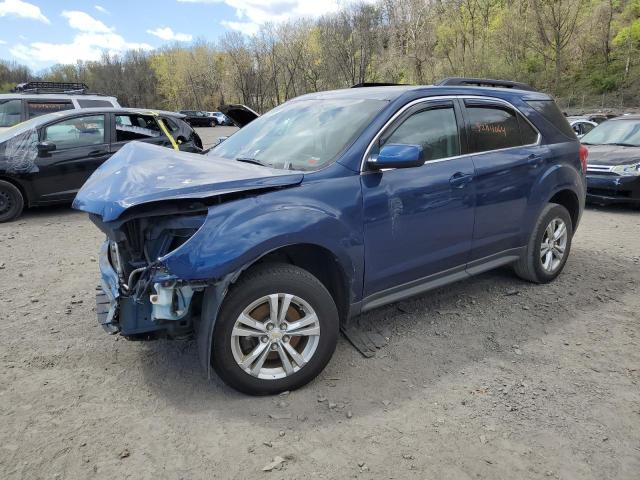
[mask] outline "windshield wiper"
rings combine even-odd
[[[241,162],[249,163],[266,167],[270,167],[270,165],[259,160],[254,158],[246,157],[238,157],[234,160]]]

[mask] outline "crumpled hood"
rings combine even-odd
[[[585,145],[588,150],[588,164],[595,165],[621,165],[632,164],[640,162],[640,147],[630,147],[611,145]]]
[[[212,156],[180,152],[163,147],[137,142],[131,142],[125,146],[93,173],[77,194],[73,204],[73,208],[101,216],[104,222],[114,221],[126,210],[134,206],[157,201],[177,199],[202,199],[221,194],[295,185],[300,183],[304,177],[302,173],[269,168]]]

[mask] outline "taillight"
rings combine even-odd
[[[582,168],[583,173],[586,173],[587,169],[588,150],[584,145],[580,144],[579,149],[579,156]]]

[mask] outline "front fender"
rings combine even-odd
[[[358,300],[360,296],[363,268],[364,247],[361,212],[361,195],[357,175],[334,179],[330,182],[311,182],[296,188],[279,190],[228,202],[210,207],[204,225],[178,249],[159,259],[171,273],[184,280],[218,280],[243,269],[268,253],[282,247],[299,244],[317,245],[333,253],[348,278],[352,299]]]
[[[360,189],[357,176],[335,179],[330,186],[320,184],[307,185],[228,202],[210,208],[204,224],[186,243],[160,260],[171,273],[184,280],[205,280],[214,282],[205,295],[202,316],[196,327],[196,336],[200,360],[204,368],[209,371],[214,326],[218,313],[229,286],[243,271],[265,255],[282,247],[299,244],[316,245],[333,253],[346,276],[352,302],[360,300],[362,292],[364,246],[362,229]],[[324,194],[319,197],[311,190],[323,188]],[[315,198],[330,198],[331,202],[316,201]]]

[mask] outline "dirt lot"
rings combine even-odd
[[[229,136],[239,129],[235,127],[219,126],[214,128],[196,128],[196,130],[200,136],[203,141],[203,144],[205,148],[212,146],[216,142],[219,137]]]
[[[565,273],[552,285],[536,286],[521,282],[505,268],[369,314],[393,331],[389,345],[374,358],[365,359],[342,338],[333,359],[320,378],[303,389],[284,396],[257,398],[245,397],[202,374],[193,341],[130,342],[104,333],[94,319],[93,298],[97,277],[96,253],[103,237],[84,215],[62,207],[29,211],[20,221],[0,225],[0,479],[155,479],[270,478],[563,479],[637,479],[640,468],[640,212],[623,209],[586,210]],[[275,457],[280,457],[273,472],[262,471]]]

